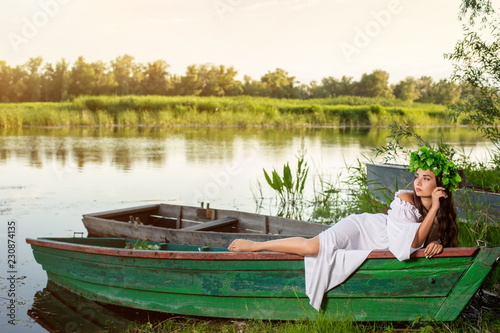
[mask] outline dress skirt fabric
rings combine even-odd
[[[411,245],[419,226],[420,213],[411,203],[401,200],[397,196],[404,191],[398,191],[387,215],[383,214],[362,214],[349,216],[341,220],[331,227],[319,234],[320,248],[317,256],[308,256],[304,257],[305,271],[306,294],[310,299],[310,303],[315,309],[319,310],[322,302],[324,293],[345,281],[365,260],[372,250],[381,249],[388,249],[400,260],[407,260],[415,249]]]

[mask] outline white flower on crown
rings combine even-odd
[[[419,158],[422,154],[422,151],[419,151],[418,154]]]

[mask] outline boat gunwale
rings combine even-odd
[[[209,252],[177,251],[162,250],[158,251],[150,250],[122,249],[90,245],[77,244],[51,240],[27,238],[26,241],[28,244],[47,248],[93,254],[137,258],[166,259],[189,260],[303,260],[304,256],[274,252]],[[434,256],[433,258],[460,257],[472,257],[479,251],[479,247],[471,248],[445,248],[442,253]],[[395,259],[395,256],[388,250],[373,250],[366,259]],[[412,254],[411,258],[424,258],[425,254],[423,249],[419,249]]]

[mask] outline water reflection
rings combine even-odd
[[[25,160],[30,167],[41,168],[46,163],[56,162],[63,167],[70,162],[75,164],[77,168],[84,169],[88,164],[99,165],[108,163],[120,170],[131,171],[136,164],[144,163],[157,168],[164,167],[167,160],[177,161],[182,159],[190,163],[227,163],[232,162],[239,151],[251,148],[259,149],[259,153],[271,156],[292,147],[299,147],[302,141],[306,148],[321,146],[356,146],[358,150],[368,150],[378,145],[385,145],[389,130],[381,128],[309,128],[287,129],[190,127],[183,127],[170,129],[150,128],[133,128],[118,127],[114,128],[60,128],[56,129],[36,128],[4,129],[0,131],[0,163],[5,163],[11,159]],[[484,148],[486,140],[475,133],[464,128],[426,128],[417,130],[423,138],[434,143],[442,140],[456,147],[473,147],[479,145]]]
[[[86,332],[123,331],[132,323],[112,307],[105,306],[77,295],[61,287],[49,280],[46,287],[35,294],[32,306],[28,313],[29,316],[45,329],[50,332]]]

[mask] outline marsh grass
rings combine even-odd
[[[264,168],[263,171],[267,184],[276,192],[279,200],[279,209],[278,216],[301,219],[300,209],[304,204],[303,199],[305,187],[309,171],[309,167],[305,159],[306,151],[304,147],[304,141],[297,156],[297,164],[294,170],[295,177],[292,173],[292,169],[288,162],[283,166],[283,172],[281,176],[275,168],[268,173]]]
[[[403,102],[395,99],[365,98],[346,96],[325,99],[295,100],[245,96],[231,97],[161,96],[81,96],[70,102],[54,103],[0,103],[0,127],[39,126],[107,126],[120,125],[135,126],[139,125],[168,127],[177,125],[224,126],[362,126],[385,126],[391,123],[405,122],[414,125],[446,125],[446,107],[441,105]]]
[[[469,170],[465,172],[467,179],[472,185],[472,186],[485,189],[489,189],[493,191],[500,191],[500,170],[494,169],[480,169],[478,170]]]
[[[168,320],[158,323],[137,323],[134,327],[130,327],[127,332],[142,333],[164,332],[193,333],[191,332],[206,333],[218,332],[225,333],[273,333],[277,332],[288,333],[301,333],[322,332],[326,333],[363,332],[368,332],[373,330],[359,329],[360,325],[354,321],[348,320],[330,320],[323,317],[313,321],[302,320],[298,321],[274,321],[252,320],[243,321],[239,320],[205,320],[189,318],[184,318],[184,320]],[[376,327],[384,327],[389,325],[379,324]]]
[[[369,189],[365,164],[358,158],[352,164],[346,166],[347,174],[345,178],[340,174],[335,177],[335,181],[329,181],[321,178],[317,181],[318,185],[315,189],[313,198],[310,202],[313,207],[311,221],[329,224],[333,224],[343,218],[352,214],[369,213],[384,213],[388,211],[390,200],[383,202],[376,199]]]
[[[461,318],[453,322],[437,322],[430,318],[422,318],[418,317],[412,322],[355,322],[348,318],[341,320],[335,320],[321,316],[315,320],[283,321],[241,320],[232,320],[202,319],[182,316],[157,321],[137,322],[128,328],[126,332],[133,333],[156,333],[161,332],[184,333],[212,333],[216,332],[227,333],[338,333],[401,332],[472,332],[497,332],[500,328],[500,320],[496,318],[491,318],[474,323]]]
[[[185,333],[193,333],[191,332],[206,333],[218,332],[225,333],[273,333],[277,332],[288,333],[301,333],[322,332],[326,333],[363,332],[369,332],[366,330],[358,330],[359,324],[351,320],[333,320],[321,317],[317,320],[311,321],[305,320],[293,321],[274,321],[252,320],[208,320],[178,317],[179,318],[169,319],[162,322],[150,323],[152,322],[138,323],[130,328],[127,332],[140,333],[168,332]],[[375,326],[386,326],[382,324]]]
[[[476,160],[471,157],[472,152],[466,153],[463,148],[457,152],[457,167],[462,169],[467,179],[468,185],[479,188],[488,189],[492,191],[500,191],[500,152],[497,146],[493,151],[488,151],[487,154],[483,160]]]

